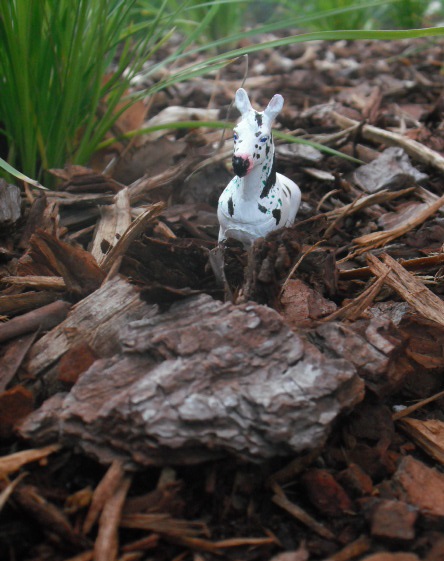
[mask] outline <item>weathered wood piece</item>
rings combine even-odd
[[[19,219],[21,215],[21,201],[20,190],[17,186],[9,184],[4,180],[0,178],[0,234],[5,234]]]
[[[320,447],[329,434],[331,423],[341,411],[362,400],[363,384],[352,365],[346,360],[329,358],[291,331],[274,310],[254,303],[235,306],[218,302],[204,294],[173,305],[168,312],[131,323],[120,337],[123,352],[95,362],[82,376],[66,397],[51,400],[27,420],[21,429],[24,435],[39,441],[56,432],[67,445],[73,445],[106,464],[120,457],[128,465],[190,464],[229,454],[254,461]],[[35,371],[42,368],[41,355],[57,341],[51,335],[35,349],[32,364]],[[97,322],[100,330],[104,330],[104,322]],[[94,317],[89,303],[88,312]]]
[[[91,253],[99,265],[101,265],[107,254],[116,244],[123,235],[131,223],[131,218],[128,189],[126,188],[118,192],[115,197],[115,203],[112,205],[108,205],[100,207],[101,217],[97,225],[92,246]]]
[[[148,315],[153,312],[153,308],[140,301],[138,290],[124,280],[116,277],[73,307],[65,321],[41,338],[31,349],[28,369],[31,374],[37,375],[56,362],[70,349],[82,342],[86,341],[98,356],[109,356],[115,352],[119,333],[129,321]]]
[[[419,183],[426,180],[429,177],[412,166],[406,153],[402,148],[396,147],[389,147],[379,157],[368,164],[361,166],[355,170],[353,175],[356,182],[362,189],[370,193],[374,193],[386,189],[397,190],[403,187],[407,187],[413,183]]]
[[[428,454],[437,461],[444,465],[444,423],[441,421],[436,419],[424,420],[426,421],[410,418],[404,418],[399,423],[402,429]]]
[[[437,295],[432,292],[416,277],[404,269],[404,267],[387,254],[383,254],[382,261],[370,254],[367,256],[370,270],[378,277],[385,276],[385,283],[390,286],[407,302],[419,313],[424,317],[444,327],[444,302]]]

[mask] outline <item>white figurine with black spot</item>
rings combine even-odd
[[[236,92],[235,103],[242,117],[234,130],[233,170],[236,174],[225,189],[219,199],[218,210],[218,217],[220,225],[219,242],[232,238],[239,240],[247,247],[251,245],[255,239],[266,236],[271,231],[293,224],[301,199],[300,189],[293,181],[275,171],[275,150],[272,135],[272,123],[283,107],[283,96],[275,94],[263,112],[258,112],[253,109],[245,90],[241,88]]]

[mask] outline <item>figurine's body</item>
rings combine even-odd
[[[262,237],[274,230],[293,224],[301,199],[301,193],[299,188],[293,181],[275,171],[275,152],[271,129],[273,121],[284,105],[282,96],[276,94],[263,112],[257,112],[252,108],[247,93],[241,88],[236,93],[236,105],[243,117],[234,130],[233,170],[236,174],[220,196],[218,208],[218,217],[220,225],[219,242],[229,238],[235,238],[248,247],[257,238]]]

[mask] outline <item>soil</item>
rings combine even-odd
[[[444,559],[444,417],[443,188],[444,156],[442,40],[393,42],[316,42],[250,56],[245,85],[254,107],[262,110],[277,91],[286,102],[275,124],[278,170],[301,186],[302,203],[294,225],[257,241],[249,252],[230,239],[223,251],[216,251],[218,228],[216,209],[218,197],[231,178],[231,132],[204,128],[188,131],[169,131],[113,146],[95,157],[89,168],[71,166],[53,172],[60,179],[55,192],[24,191],[20,219],[13,211],[0,225],[0,313],[6,321],[0,327],[0,558],[10,561],[227,559],[290,561],[313,559]],[[88,422],[75,412],[61,422],[62,402],[86,372],[100,371],[102,360],[120,360],[122,332],[131,321],[152,313],[165,314],[203,294],[231,303],[236,313],[248,309],[248,302],[273,308],[280,324],[304,341],[306,352],[345,362],[355,377],[354,396],[330,423],[325,441],[291,454],[285,446],[274,457],[254,458],[225,449],[215,457],[195,451],[192,462],[184,452],[169,457],[160,444],[159,460],[127,463],[115,454],[117,439],[129,439],[124,426],[111,435],[87,432],[96,420],[92,405]],[[213,75],[170,87],[119,120],[120,131],[130,130],[174,106],[184,120],[237,119],[232,103],[247,67],[242,58]],[[59,338],[66,317],[75,318],[86,299],[117,278],[124,279],[126,300],[103,302],[103,319],[93,306]],[[326,146],[331,152],[279,139],[279,132],[290,132],[299,138]],[[72,422],[72,434],[59,439],[52,431],[55,423]],[[107,400],[117,396],[126,374],[123,369],[121,382],[116,378]],[[15,204],[12,192],[4,206]],[[193,355],[192,345],[179,353]],[[198,115],[197,108],[213,112]]]

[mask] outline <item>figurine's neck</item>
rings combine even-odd
[[[254,167],[248,175],[240,179],[240,186],[242,190],[242,196],[244,200],[255,200],[263,198],[267,196],[271,188],[275,185],[276,181],[274,146],[269,158],[262,163]]]

